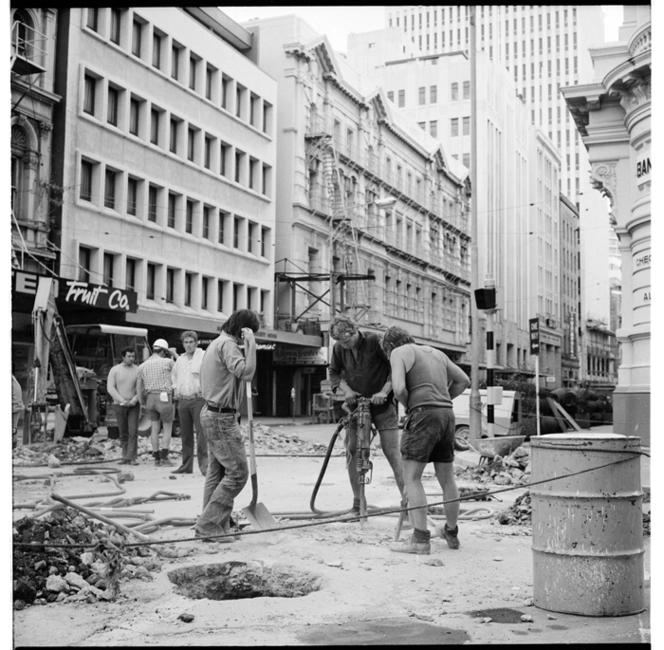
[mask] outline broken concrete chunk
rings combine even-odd
[[[183,613],[178,616],[178,620],[180,620],[184,622],[189,623],[193,621],[195,617],[191,614],[187,613]]]
[[[531,622],[533,621],[533,617],[530,615],[525,614],[521,616],[520,619],[523,622]]]
[[[59,575],[49,575],[46,581],[46,588],[48,591],[55,592],[68,591],[69,587],[67,581]]]

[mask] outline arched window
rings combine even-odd
[[[16,124],[11,127],[11,206],[15,216],[19,219],[25,219],[25,193],[27,186],[27,174],[25,160],[29,150],[28,141],[28,137],[24,129],[20,126]]]
[[[32,46],[34,30],[34,23],[28,12],[22,9],[14,11],[13,22],[14,28],[16,31],[13,35],[16,39],[15,44],[18,56],[28,59],[32,53]]]

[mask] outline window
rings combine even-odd
[[[222,88],[221,105],[223,109],[228,109],[228,101],[229,97],[228,93],[231,80],[226,75],[222,75]]]
[[[195,156],[195,137],[196,133],[193,128],[189,127],[188,129],[187,148],[187,154],[188,160],[193,161]]]
[[[204,206],[203,210],[202,231],[202,239],[210,239],[210,222],[211,208],[208,206]]]
[[[470,117],[466,115],[463,119],[462,128],[463,126],[463,135],[469,135],[470,133]]]
[[[152,108],[151,113],[150,141],[152,144],[159,145],[159,126],[160,114],[158,110]]]
[[[264,164],[262,168],[262,186],[261,190],[263,195],[269,195],[271,186],[271,167]]]
[[[245,92],[245,88],[236,83],[236,108],[235,115],[239,118],[243,118],[244,110]]]
[[[116,8],[111,8],[110,31],[110,38],[111,42],[120,45],[121,24],[121,20],[122,16],[121,10]]]
[[[156,265],[152,263],[148,263],[147,268],[146,298],[153,300],[155,299],[156,279]]]
[[[104,206],[111,209],[115,209],[116,181],[116,172],[107,168],[105,175],[105,183],[104,202]]]
[[[437,86],[435,85],[431,85],[430,88],[430,103],[434,104],[437,103]]]
[[[228,176],[228,156],[230,152],[230,146],[224,143],[220,143],[220,174],[223,176]]]
[[[204,167],[211,170],[212,143],[212,138],[206,135],[204,142]]]
[[[160,34],[154,33],[153,39],[152,65],[157,69],[161,69],[161,56],[162,42],[162,38]]]
[[[388,91],[387,93],[387,97],[390,101],[394,102],[394,91]]]
[[[405,105],[405,90],[399,90],[398,93],[398,106],[400,107],[404,107]]]
[[[131,258],[127,258],[126,262],[125,285],[125,289],[131,291],[136,291],[136,260]]]
[[[245,153],[239,150],[236,150],[235,157],[235,182],[240,183],[244,183],[244,170],[243,172]]]
[[[261,237],[260,244],[261,244],[260,248],[262,257],[266,257],[269,232],[268,228],[261,227]]]
[[[426,101],[426,88],[424,87],[419,87],[418,94],[418,99],[419,105],[424,105]]]
[[[459,119],[457,118],[452,118],[451,121],[451,136],[456,138],[459,134]]]
[[[470,81],[464,81],[463,84],[463,100],[470,99]]]
[[[201,309],[207,310],[209,303],[209,277],[202,277],[201,290]]]
[[[426,128],[426,122],[422,121],[424,122],[418,122],[418,126],[423,130],[427,129]]]
[[[429,123],[430,134],[433,138],[437,137],[437,120],[433,120]]]
[[[109,87],[108,92],[107,120],[110,125],[117,126],[118,122],[119,93],[118,89],[113,87]]]
[[[234,217],[233,222],[233,247],[237,249],[241,248],[240,247],[240,225],[241,219],[237,217]]]
[[[91,263],[92,253],[91,249],[81,246],[79,249],[79,271],[78,280],[82,282],[89,282],[91,278]]]
[[[192,295],[193,281],[194,277],[192,273],[187,272],[185,275],[184,298],[184,306],[191,306],[192,302]]]
[[[127,183],[127,213],[135,216],[137,213],[138,182],[135,178],[134,178],[129,177]]]
[[[157,212],[158,190],[155,186],[151,185],[150,184],[148,192],[148,221],[155,222],[157,221]]]
[[[205,93],[205,97],[210,100],[212,99],[213,84],[214,76],[214,69],[207,65],[206,70]]]
[[[226,220],[229,216],[227,212],[220,211],[219,216],[218,244],[225,244],[225,230]]]
[[[223,280],[218,280],[217,285],[217,312],[223,312],[224,298],[224,284],[225,284]]]
[[[90,75],[86,74],[84,78],[84,101],[83,108],[84,112],[94,115],[95,114],[96,94],[96,87],[97,79]]]
[[[458,96],[458,82],[457,84],[456,82],[451,84],[451,100],[453,101],[457,101],[459,97]]]
[[[196,88],[196,83],[197,67],[198,61],[195,57],[190,57],[189,84],[190,89],[195,90]]]
[[[103,258],[103,283],[108,287],[114,287],[114,269],[115,255],[108,253],[104,253]]]
[[[132,55],[139,57],[141,56],[142,38],[142,25],[139,21],[135,20],[133,21],[132,44]]]
[[[89,161],[83,160],[81,163],[81,173],[80,198],[83,200],[92,201],[92,196],[93,168],[93,164]]]
[[[170,123],[170,139],[169,148],[170,152],[177,154],[178,127],[178,122],[175,118],[171,118]]]
[[[172,193],[169,193],[168,198],[167,224],[167,226],[174,229],[176,225],[176,195]]]
[[[137,99],[132,98],[130,101],[129,130],[130,134],[138,136],[139,130],[140,105]]]
[[[462,156],[462,162],[465,167],[469,169],[470,167],[470,154],[465,152]]]
[[[190,200],[187,200],[186,205],[186,220],[185,229],[188,234],[193,234],[194,207],[194,202]]]
[[[86,26],[90,29],[94,31],[98,31],[98,8],[89,8],[87,11],[87,17]]]
[[[247,248],[248,253],[253,253],[254,245],[254,238],[256,230],[256,224],[249,222],[248,225]]]
[[[179,66],[180,48],[175,45],[172,46],[171,69],[171,77],[176,80],[179,79]]]
[[[166,273],[166,303],[174,303],[175,291],[175,269],[171,268],[167,268]]]

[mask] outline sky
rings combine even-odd
[[[385,28],[385,6],[272,6],[220,6],[219,8],[236,22],[242,23],[255,18],[266,18],[290,14],[296,14],[306,21],[319,34],[325,34],[336,51],[347,52],[347,35],[355,32],[360,33]],[[607,19],[605,23],[605,41],[610,42],[618,40],[618,29],[622,21],[622,5],[603,6]]]

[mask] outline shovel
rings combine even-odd
[[[257,503],[258,491],[257,476],[254,445],[252,406],[252,399],[251,382],[246,382],[247,409],[249,430],[249,441],[250,463],[252,494],[252,499],[249,505],[241,510],[253,527],[261,530],[279,528],[278,523],[262,503]]]

